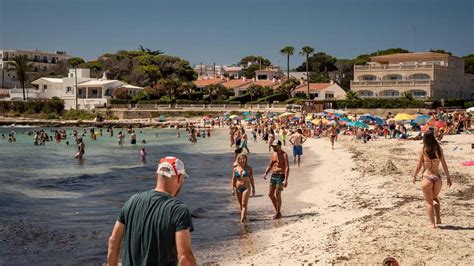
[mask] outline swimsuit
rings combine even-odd
[[[276,188],[280,191],[283,191],[283,188],[284,184],[283,184],[285,180],[285,174],[279,173],[272,173],[270,180],[270,186],[271,186],[278,187]]]
[[[424,176],[422,177],[429,181],[434,185],[435,183],[441,179],[439,176],[434,175],[430,175],[428,176]],[[439,159],[437,158],[433,159],[424,160],[425,163],[428,163],[428,161],[431,165],[432,167],[433,161],[434,161],[439,163]]]
[[[302,155],[303,153],[303,147],[298,145],[294,145],[296,146],[293,146],[293,154],[294,156],[298,155]]]
[[[235,178],[240,179],[244,179],[242,178],[247,177],[249,176],[246,170],[243,170],[242,173],[242,177],[239,172],[239,171],[236,170],[235,174]],[[241,193],[242,193],[248,189],[246,186],[242,185],[241,185],[237,187],[237,191]]]

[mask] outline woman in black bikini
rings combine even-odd
[[[233,195],[237,194],[237,198],[240,206],[240,213],[241,211],[240,221],[243,222],[245,221],[247,213],[247,207],[251,191],[253,196],[255,195],[255,188],[253,176],[253,172],[252,167],[248,166],[247,161],[249,160],[245,154],[240,154],[237,158],[238,165],[233,169],[232,180]]]
[[[439,168],[440,162],[447,179],[447,184],[449,188],[452,184],[451,179],[445,159],[442,150],[433,133],[431,132],[426,132],[423,137],[423,142],[424,146],[420,154],[419,160],[413,177],[413,183],[416,183],[416,177],[423,166],[421,185],[426,204],[427,213],[433,228],[437,228],[437,224],[441,224],[440,213],[440,203],[438,197],[442,184]]]

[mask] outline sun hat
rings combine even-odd
[[[272,144],[270,145],[273,146],[282,146],[282,142],[279,140],[274,140]]]
[[[186,173],[184,163],[179,159],[175,157],[165,157],[159,160],[158,168],[156,173],[163,176],[170,178],[174,175],[181,175],[186,178],[190,176]]]

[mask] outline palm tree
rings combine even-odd
[[[309,56],[314,52],[314,48],[313,48],[309,46],[304,46],[299,53],[301,55],[305,55],[306,57],[306,69],[307,85],[307,89],[308,99],[310,99],[310,92],[309,75]]]
[[[26,100],[25,91],[25,84],[28,78],[28,72],[30,72],[32,68],[32,63],[29,63],[28,59],[26,55],[21,55],[19,56],[15,56],[10,64],[15,68],[17,78],[19,81],[23,91],[23,98],[24,102]]]
[[[347,90],[346,96],[346,100],[351,101],[353,101],[359,99],[359,96],[354,91],[350,90],[348,92]]]
[[[289,63],[290,59],[290,56],[293,55],[294,51],[294,47],[290,46],[286,46],[280,50],[280,53],[284,55],[287,55],[287,76],[288,80],[290,78],[289,75],[290,67]]]

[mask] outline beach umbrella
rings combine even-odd
[[[412,120],[413,118],[413,116],[409,114],[404,113],[401,113],[397,114],[394,118],[395,121],[401,121]]]
[[[351,122],[351,120],[350,119],[346,117],[343,117],[339,120],[342,121],[347,122]]]
[[[297,121],[298,121],[302,118],[298,116],[294,116],[293,118],[292,116],[292,120]]]
[[[436,128],[438,129],[441,128],[445,128],[447,126],[445,122],[443,121],[433,121],[432,125]]]
[[[474,113],[474,107],[471,107],[467,109],[465,110],[470,113]]]
[[[330,121],[324,118],[322,119],[315,119],[311,121],[313,124],[318,125],[321,123],[324,125],[325,125]]]
[[[332,120],[328,122],[327,125],[333,125],[338,123],[334,120]]]
[[[344,121],[339,121],[339,125],[345,125],[349,122]]]
[[[295,115],[296,114],[289,112],[285,112],[287,113],[284,113],[278,116],[278,118],[285,118],[290,117]]]
[[[431,117],[427,115],[418,115],[414,120],[415,123],[422,125],[426,124]]]
[[[357,121],[353,122],[349,122],[348,121],[347,126],[356,127],[364,128],[368,128],[368,125],[365,124],[360,121]]]
[[[230,115],[229,118],[232,119],[240,119],[240,117],[236,115]]]
[[[306,120],[312,120],[313,118],[313,116],[311,115],[307,115],[305,119]]]

